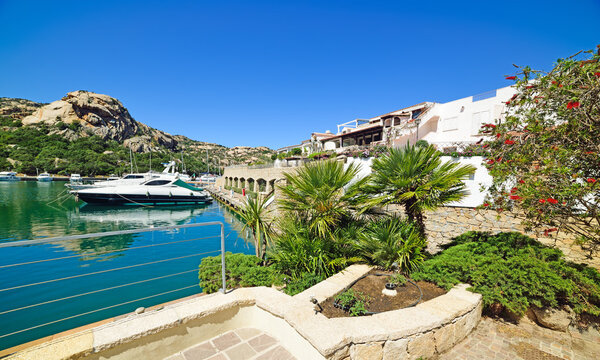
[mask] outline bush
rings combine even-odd
[[[270,286],[274,284],[282,283],[273,268],[260,266],[261,259],[253,255],[239,254],[234,254],[227,252],[225,257],[226,267],[226,278],[228,288],[258,286]],[[221,288],[221,256],[203,258],[199,267],[199,273],[200,285],[205,293],[211,293],[215,292]]]
[[[397,263],[400,271],[408,273],[418,268],[424,260],[424,256],[425,240],[420,235],[413,224],[402,220],[398,218],[387,218],[375,222],[369,225],[363,232],[359,233],[355,246],[361,258],[370,264],[391,270],[393,263]]]
[[[323,275],[318,275],[311,273],[303,273],[297,278],[289,280],[284,290],[285,293],[291,296],[295,295],[317,284],[327,278]]]
[[[464,282],[472,285],[471,291],[483,294],[483,302],[486,307],[498,304],[518,316],[522,316],[530,306],[543,307],[556,307],[568,305],[578,314],[600,315],[600,274],[595,269],[565,261],[561,251],[544,245],[529,237],[519,233],[500,233],[494,235],[482,232],[468,232],[454,239],[448,248],[438,255],[424,262],[420,270],[412,274],[412,279],[432,281],[447,290],[457,283]]]
[[[299,148],[294,148],[288,153],[293,156],[300,155],[302,154],[302,150]]]
[[[415,146],[420,147],[428,147],[429,145],[429,143],[425,140],[421,140],[423,139],[419,140],[415,143]]]

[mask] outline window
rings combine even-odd
[[[128,175],[123,178],[124,179],[142,179],[145,177],[142,175]]]
[[[153,180],[144,184],[144,185],[151,186],[156,186],[163,185],[167,184],[171,182],[171,180]]]
[[[458,130],[458,117],[452,117],[448,118],[445,118],[442,123],[442,127],[443,131],[449,131]]]

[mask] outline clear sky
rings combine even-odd
[[[359,118],[367,118],[425,101],[444,102],[509,85],[503,76],[514,72],[513,63],[548,70],[557,58],[595,47],[600,41],[600,0],[542,1],[404,1],[351,1],[230,1],[224,0],[202,1],[64,1],[0,0],[0,96],[25,98],[42,102],[56,101],[70,91],[81,89],[110,95],[119,99],[137,120],[171,133],[230,146],[238,145],[279,147],[298,143],[315,131],[336,130],[336,124]]]

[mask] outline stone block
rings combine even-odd
[[[408,339],[402,339],[398,340],[391,340],[386,342],[383,347],[383,360],[401,360],[408,359],[407,344],[408,346]]]
[[[338,350],[332,355],[327,359],[329,360],[342,360],[350,357],[350,346],[346,346]]]
[[[435,341],[434,334],[431,330],[429,332],[418,335],[409,339],[408,345],[407,347],[409,355],[409,359],[414,360],[418,359],[420,357],[428,358],[433,356],[435,353]]]
[[[439,354],[451,348],[456,343],[455,336],[455,331],[456,323],[452,323],[444,326],[436,330],[435,330],[434,334],[436,350]]]
[[[350,349],[350,358],[353,360],[382,360],[383,356],[383,350],[382,343],[368,343],[366,344],[353,344]]]

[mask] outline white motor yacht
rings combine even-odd
[[[80,174],[71,174],[70,179],[70,183],[80,183],[82,182],[82,178]]]
[[[21,178],[17,177],[15,172],[5,171],[4,172],[0,172],[0,181],[19,181],[20,179]]]
[[[154,179],[160,177],[170,177],[174,178],[178,175],[174,171],[175,162],[173,161],[166,164],[162,173],[151,171],[144,173],[134,173],[125,175],[121,178],[111,175],[107,180],[97,181],[87,184],[79,183],[75,183],[66,184],[67,187],[74,190],[78,190],[111,186],[117,186],[138,185],[151,179]]]
[[[40,174],[37,177],[37,181],[40,182],[51,182],[52,180],[52,178],[50,174],[45,172]]]
[[[169,176],[160,176],[136,185],[127,185],[117,184],[109,186],[91,188],[71,191],[71,193],[75,195],[80,199],[88,203],[97,204],[117,205],[124,204],[203,204],[212,202],[212,198],[209,193],[202,189],[194,187],[184,182],[177,177]]]

